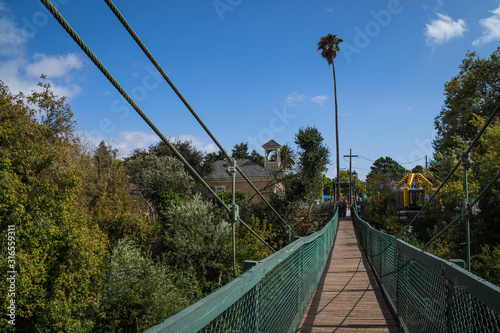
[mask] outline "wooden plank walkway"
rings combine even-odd
[[[354,227],[350,217],[339,219],[338,231],[333,250],[326,265],[325,271],[319,283],[316,291],[307,309],[300,328],[298,332],[304,333],[315,332],[399,332],[398,327],[387,306],[360,245],[355,235]]]

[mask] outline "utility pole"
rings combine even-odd
[[[427,156],[426,154],[425,156],[425,171],[427,172],[428,167]]]
[[[348,155],[344,155],[344,157],[349,157],[349,198],[348,203],[349,201],[349,206],[351,205],[352,185],[352,174],[351,170],[352,164],[352,157],[358,157],[358,155],[352,155],[352,148],[350,148],[350,154]]]

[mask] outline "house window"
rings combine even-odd
[[[217,193],[224,192],[225,190],[225,186],[216,186],[218,187],[213,187],[213,189],[215,192],[215,193],[219,194]]]

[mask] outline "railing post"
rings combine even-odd
[[[304,282],[305,284],[304,277],[304,266],[303,253],[303,249],[301,246],[300,251],[300,287],[300,291],[299,295],[302,295],[304,290]],[[307,300],[303,300],[303,302],[301,303],[303,303]],[[301,304],[301,307],[303,307],[303,304]]]
[[[448,332],[453,332],[453,314],[452,307],[454,296],[454,290],[453,285],[450,281],[446,280],[447,291],[446,310],[446,327]]]
[[[236,161],[234,158],[230,161],[231,163],[227,171],[231,176],[232,180],[232,196],[231,213],[232,237],[233,271],[234,278],[238,277],[237,276],[236,269],[236,239],[235,235],[236,223],[239,219],[239,209],[235,202],[235,194],[236,188],[235,184],[236,166]]]
[[[257,284],[255,287],[255,294],[254,298],[255,304],[254,308],[255,318],[255,332],[260,332],[259,324],[260,322],[260,305],[259,301],[260,295],[260,284]]]
[[[401,270],[400,261],[400,251],[397,246],[397,242],[395,246],[396,254],[396,291],[395,296],[396,294],[395,307],[395,313],[396,317],[399,317],[399,312],[400,314],[399,308],[400,304],[399,303],[400,294],[399,296],[400,288],[400,268]]]
[[[473,163],[470,158],[470,153],[466,154],[465,155],[465,151],[462,155],[462,164],[464,171],[464,185],[463,183],[465,199],[464,198],[462,210],[463,210],[466,224],[466,233],[467,259],[466,257],[467,265],[467,270],[471,272],[470,252],[470,213],[468,189],[468,169],[470,169]]]

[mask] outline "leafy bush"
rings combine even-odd
[[[113,251],[109,265],[104,276],[102,288],[103,296],[102,305],[96,330],[110,332],[141,332],[173,315],[187,305],[187,300],[177,288],[173,281],[173,275],[167,267],[154,264],[152,260],[142,256],[138,248],[130,241],[121,239]]]

